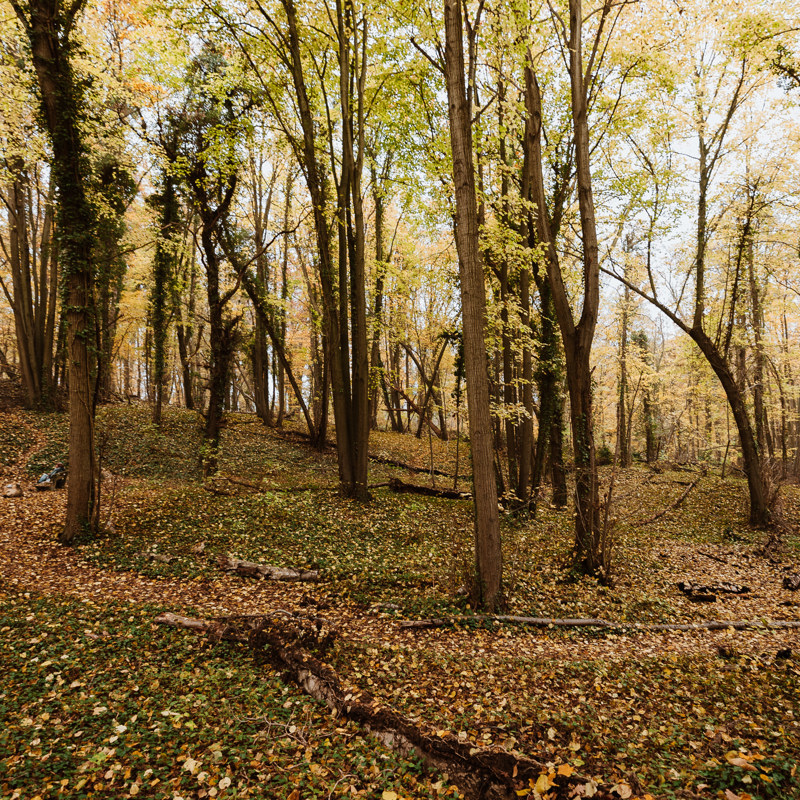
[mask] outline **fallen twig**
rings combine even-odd
[[[473,615],[400,621],[400,629],[407,630],[446,627],[457,624],[496,622],[543,628],[558,627],[568,628],[593,627],[628,633],[651,631],[676,631],[744,629],[789,629],[800,628],[800,620],[748,620],[728,621],[716,620],[700,623],[632,623],[614,622],[597,618],[574,619],[544,618],[509,615]]]
[[[698,550],[698,554],[702,555],[710,559],[727,565],[728,561],[720,557]]]
[[[696,480],[690,483],[678,499],[664,509],[653,516],[638,524],[642,526],[650,524],[656,521],[670,511],[678,507],[685,499],[693,488],[697,485],[698,481]]]

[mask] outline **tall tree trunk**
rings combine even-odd
[[[545,259],[554,307],[564,345],[575,467],[575,566],[588,574],[607,575],[609,552],[602,553],[599,506],[599,493],[593,433],[591,368],[590,358],[599,304],[599,262],[589,160],[589,136],[587,112],[587,95],[582,63],[581,36],[581,5],[579,0],[570,0],[569,57],[577,181],[583,252],[583,306],[579,323],[575,323],[560,268],[547,208],[542,167],[541,138],[541,100],[535,76],[531,67],[526,68],[526,100],[528,115],[526,130],[526,163],[531,171],[529,186],[537,208],[536,225],[538,239],[545,247]]]
[[[489,398],[488,364],[484,336],[486,305],[484,278],[480,247],[472,143],[472,114],[464,73],[463,28],[460,0],[444,0],[445,37],[445,71],[456,205],[455,233],[459,262],[463,323],[463,334],[474,486],[476,575],[473,596],[475,603],[492,611],[503,606],[502,581],[502,556],[499,527],[498,502],[493,463],[492,426]]]
[[[195,308],[196,274],[196,259],[194,247],[187,266],[188,278],[188,299],[186,311],[182,308],[181,292],[177,279],[173,285],[173,312],[176,318],[176,331],[179,357],[181,365],[181,376],[185,407],[191,411],[195,408],[195,400],[193,382],[192,355],[189,351],[193,344],[194,330],[192,322]]]
[[[68,545],[93,519],[95,468],[93,366],[89,348],[94,332],[92,237],[94,229],[94,212],[86,193],[89,175],[81,122],[84,101],[70,61],[71,37],[75,16],[82,10],[83,2],[78,1],[65,6],[57,0],[33,0],[24,7],[12,0],[12,7],[23,26],[31,46],[34,67],[41,96],[43,117],[53,151],[52,170],[54,183],[58,190],[58,222],[60,259],[64,276],[69,374],[69,473],[66,520],[58,540]]]
[[[379,390],[386,385],[380,346],[385,281],[387,264],[384,249],[384,198],[383,187],[379,182],[377,171],[374,167],[372,173],[373,199],[375,211],[375,268],[376,272],[374,292],[372,324],[372,337],[370,359],[370,427],[376,430],[379,402]],[[390,419],[394,429],[394,410],[388,407]],[[384,168],[382,176],[385,182],[387,170]],[[387,158],[387,162],[391,162],[391,153]]]
[[[281,286],[280,335],[282,348],[288,357],[287,338],[287,309],[289,288],[288,283],[289,239],[289,219],[291,208],[292,180],[291,172],[287,169],[286,179],[284,188],[283,245],[281,268]],[[283,359],[279,363],[277,382],[278,398],[278,410],[276,422],[277,427],[282,427],[286,410],[286,390],[285,386],[286,372]]]
[[[160,222],[153,265],[153,285],[151,297],[151,314],[153,329],[154,367],[154,383],[155,393],[152,414],[153,425],[161,425],[166,366],[166,350],[168,329],[168,303],[170,284],[175,278],[176,247],[175,236],[178,220],[178,202],[173,178],[166,173],[162,178],[162,192],[159,198],[160,212]]]
[[[753,235],[750,235],[746,244],[746,257],[750,292],[752,333],[754,338],[753,355],[753,414],[755,423],[757,444],[762,461],[765,459],[770,448],[768,444],[768,422],[764,397],[765,378],[763,337],[764,323],[760,289],[755,268]]]
[[[552,503],[557,508],[563,508],[567,506],[568,496],[567,475],[564,463],[563,446],[564,418],[564,395],[559,382],[556,386],[556,392],[554,402],[554,409],[551,416],[550,429],[550,467],[552,486]]]
[[[628,383],[628,332],[630,301],[630,290],[625,286],[623,292],[620,326],[619,367],[619,379],[617,413],[617,449],[619,464],[623,469],[631,466],[630,438],[628,427],[627,395]]]
[[[690,335],[703,353],[723,387],[737,427],[748,483],[750,503],[750,522],[754,525],[764,525],[769,523],[771,519],[768,490],[763,476],[757,443],[747,411],[743,392],[727,363],[713,342],[703,331],[692,328]]]
[[[209,319],[209,332],[211,355],[209,370],[209,401],[205,415],[204,438],[201,456],[201,465],[204,476],[212,475],[218,470],[218,455],[223,415],[223,408],[229,377],[230,360],[233,352],[234,330],[239,318],[224,318],[225,299],[220,292],[219,262],[213,237],[218,221],[217,212],[207,208],[201,211],[202,222],[201,241],[204,253]]]
[[[36,351],[35,301],[31,273],[27,199],[28,177],[23,160],[19,156],[8,160],[8,168],[11,174],[7,203],[9,218],[9,250],[13,295],[6,294],[13,311],[19,364],[19,372],[25,392],[27,405],[32,408],[40,406],[42,402],[41,365],[38,361]]]

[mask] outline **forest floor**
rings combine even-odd
[[[104,467],[114,476],[104,484],[103,521],[108,530],[67,549],[56,544],[67,493],[32,491],[35,477],[66,456],[66,419],[9,408],[0,412],[0,482],[22,481],[25,497],[0,500],[0,798],[150,797],[155,798],[409,798],[464,797],[450,777],[385,747],[354,723],[335,718],[253,650],[239,644],[217,643],[152,624],[163,610],[212,619],[221,615],[285,612],[313,617],[338,636],[323,657],[354,690],[365,690],[433,735],[451,733],[478,748],[500,748],[614,787],[613,796],[650,798],[800,798],[800,630],[658,632],[584,628],[562,629],[467,621],[439,628],[406,630],[402,620],[470,615],[461,589],[472,562],[471,503],[373,489],[371,503],[360,505],[337,497],[335,454],[314,452],[291,432],[269,430],[246,414],[232,414],[225,431],[219,477],[204,484],[197,469],[201,424],[193,412],[169,409],[160,432],[151,426],[146,406],[104,407],[97,422]],[[553,618],[599,617],[618,624],[748,620],[800,620],[800,593],[783,589],[783,577],[800,569],[800,537],[789,533],[777,555],[759,555],[766,534],[746,526],[746,488],[743,480],[682,468],[660,473],[638,466],[615,475],[613,587],[567,574],[573,515],[542,505],[535,519],[502,516],[508,613]],[[430,486],[433,476],[389,465],[390,459],[453,474],[456,444],[378,432],[371,439],[371,484],[385,484],[391,476]],[[221,572],[216,558],[227,554],[261,564],[321,570],[319,583],[286,583],[249,579]],[[676,583],[747,585],[747,594],[718,594],[715,603],[691,603]],[[785,519],[800,521],[800,486],[786,485],[781,494]],[[518,788],[518,797],[548,796],[542,784]],[[648,523],[696,482],[681,505]],[[452,487],[453,479],[437,475],[436,487]],[[464,489],[465,448],[459,454]]]

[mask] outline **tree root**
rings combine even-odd
[[[266,616],[253,616],[213,620],[195,619],[167,612],[158,616],[153,622],[204,634],[214,641],[224,640],[244,643],[255,649],[265,649],[277,667],[288,671],[294,680],[309,696],[326,705],[339,716],[356,722],[390,748],[407,755],[415,755],[431,766],[448,774],[472,800],[508,800],[517,797],[516,791],[528,787],[546,775],[552,799],[584,796],[587,785],[598,800],[616,797],[584,776],[559,774],[542,763],[499,749],[476,748],[448,732],[426,732],[417,722],[382,705],[367,693],[348,689],[335,671],[303,648],[314,645],[322,622],[297,618],[290,621]]]

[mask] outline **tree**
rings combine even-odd
[[[63,275],[69,374],[69,475],[66,520],[58,540],[67,545],[92,521],[95,493],[94,399],[90,343],[94,337],[94,267],[93,258],[94,210],[88,196],[90,173],[82,125],[85,109],[83,88],[74,71],[72,59],[76,44],[72,38],[76,17],[84,7],[84,0],[32,0],[24,5],[15,0],[9,0],[27,36],[41,100],[42,117],[52,149],[52,173],[56,191],[59,258]]]
[[[472,143],[472,104],[467,89],[463,43],[464,25],[459,0],[444,0],[445,55],[444,66],[448,104],[455,198],[455,235],[459,261],[463,330],[463,340],[473,471],[475,515],[474,521],[476,568],[473,596],[474,603],[493,612],[503,605],[502,560],[496,485],[494,475],[491,414],[489,401],[488,364],[484,334],[486,303],[483,267],[479,238],[478,213]],[[473,75],[474,42],[471,38],[469,74]],[[467,26],[472,38],[480,22],[479,17]]]
[[[693,257],[686,277],[693,279],[690,313],[682,313],[680,306],[683,289],[672,307],[658,295],[657,280],[648,252],[647,265],[648,292],[618,273],[608,271],[629,289],[657,308],[694,341],[722,386],[737,428],[748,484],[751,525],[764,525],[770,522],[772,500],[765,468],[763,447],[759,447],[757,431],[760,427],[764,439],[763,402],[756,391],[756,432],[750,420],[744,383],[737,379],[737,368],[732,361],[732,342],[748,280],[747,267],[756,225],[757,197],[756,184],[749,180],[744,188],[746,203],[741,212],[737,240],[732,248],[733,258],[728,260],[723,297],[715,297],[711,243],[725,213],[724,207],[715,217],[711,209],[713,185],[721,170],[736,119],[764,79],[756,46],[749,31],[750,18],[746,15],[726,21],[726,30],[716,29],[704,15],[694,21],[701,37],[690,50],[692,54],[691,74],[686,77],[691,87],[691,134],[697,146],[697,187]],[[754,324],[759,328],[759,298],[751,282],[751,300],[754,304]],[[757,330],[756,363],[758,369],[759,335]],[[763,363],[760,377],[756,382],[758,387],[763,382]]]
[[[250,100],[231,77],[232,68],[214,46],[208,46],[189,66],[186,105],[171,109],[166,130],[160,131],[160,143],[170,167],[187,190],[199,222],[199,247],[205,269],[210,341],[209,402],[205,415],[204,438],[201,465],[205,476],[216,472],[224,403],[240,317],[229,312],[229,304],[238,289],[238,280],[228,287],[224,285],[223,269],[236,247],[236,229],[230,218],[231,208],[238,184],[240,166],[237,145],[246,125],[245,116],[250,107]]]
[[[171,288],[177,279],[178,254],[177,227],[179,223],[179,205],[174,178],[166,170],[161,178],[161,192],[151,198],[151,203],[158,212],[158,225],[156,245],[153,263],[153,281],[150,304],[150,314],[153,333],[153,377],[154,391],[152,418],[154,425],[161,426],[165,377],[166,349],[170,306],[172,293]],[[191,393],[187,397],[187,407],[191,402]]]
[[[58,300],[58,281],[59,275],[54,225],[53,194],[44,177],[41,163],[26,164],[21,155],[7,151],[6,164],[9,179],[7,189],[0,191],[7,213],[8,235],[0,244],[11,275],[10,285],[0,277],[0,285],[13,312],[20,374],[28,406],[32,408],[49,407],[53,401],[53,356]]]
[[[112,370],[115,340],[119,318],[119,308],[123,279],[127,267],[121,244],[126,229],[125,213],[136,192],[136,186],[128,169],[112,153],[104,153],[96,162],[93,173],[92,199],[97,213],[94,249],[95,278],[97,302],[96,326],[97,372],[97,396],[99,401],[106,402],[112,398]]]
[[[540,91],[532,60],[526,68],[526,107],[529,115],[526,131],[527,197],[535,206],[535,223],[531,225],[542,248],[554,308],[564,347],[575,465],[575,567],[589,574],[608,575],[610,553],[604,545],[601,519],[592,414],[591,350],[598,316],[600,265],[590,162],[589,106],[595,81],[606,49],[605,24],[622,11],[606,1],[599,9],[599,19],[586,67],[583,58],[583,12],[580,0],[568,0],[569,26],[556,25],[562,39],[560,44],[566,54],[570,86],[572,136],[580,222],[580,239],[582,263],[582,307],[576,323],[555,243],[556,232],[548,208],[542,165],[542,104]]]

